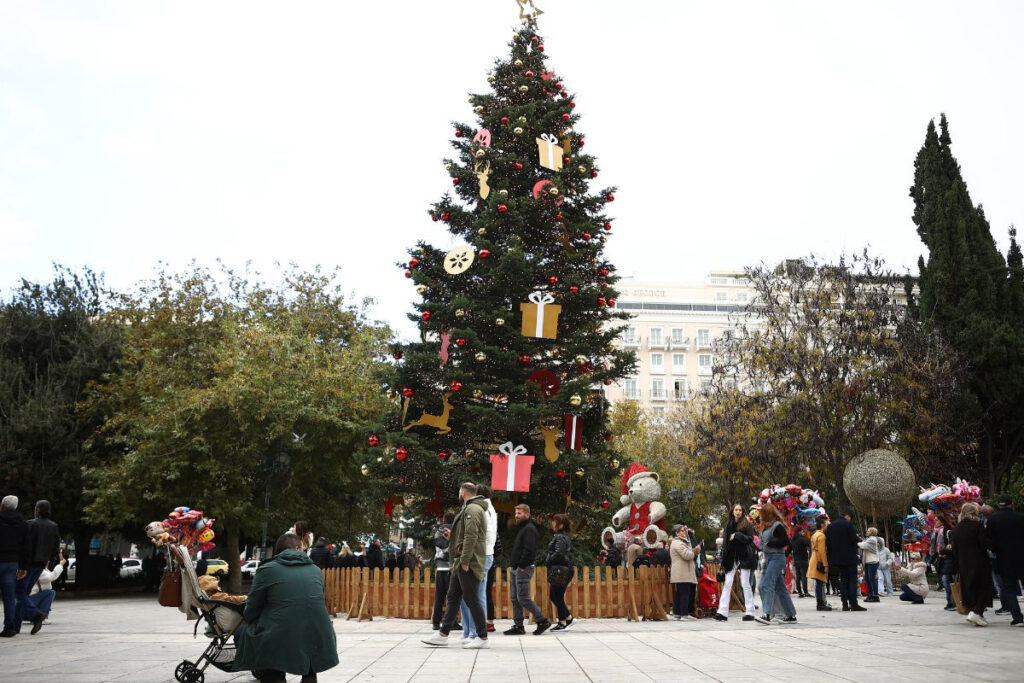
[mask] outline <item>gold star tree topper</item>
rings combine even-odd
[[[515,0],[519,6],[519,18],[522,20],[539,17],[544,12],[536,6],[534,0]]]

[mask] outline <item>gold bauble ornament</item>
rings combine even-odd
[[[586,172],[586,167],[582,165],[579,165],[577,171],[582,174]]]
[[[492,74],[488,74],[487,78],[487,82],[492,83],[495,81],[495,76]]]
[[[383,457],[378,457],[377,460],[378,463],[382,463],[383,461]]]
[[[477,389],[472,392],[472,394],[473,398],[478,399],[482,398],[483,394],[482,390],[478,389]]]
[[[462,309],[457,309],[455,312],[455,316],[458,318],[464,318],[466,314],[464,310]]]
[[[618,459],[613,459],[610,463],[610,468],[613,469],[618,469],[620,464]]]
[[[477,105],[473,110],[477,113],[481,113],[484,111],[484,107],[481,105]]]
[[[585,471],[581,468],[578,468],[575,473],[577,477],[582,477],[585,475]]]
[[[499,190],[499,195],[502,197],[507,197],[508,195],[508,190],[506,189],[503,189]]]
[[[483,236],[487,234],[487,229],[485,228],[479,228],[477,232],[478,232],[478,235]]]
[[[369,466],[365,464],[361,466],[360,470],[363,476],[367,476],[370,474],[370,470]]]
[[[520,91],[524,93],[528,92],[529,88],[530,87],[524,84],[519,87]]]
[[[569,401],[570,405],[574,407],[579,407],[582,403],[582,398],[579,394],[574,394]]]
[[[525,116],[522,116],[518,117],[518,122],[522,124],[523,124],[527,123],[527,119]]]
[[[584,365],[587,361],[588,360],[586,356],[582,355],[578,355],[575,359],[576,363],[580,365]]]
[[[556,187],[551,187],[548,192],[552,195],[558,195],[560,190]]]
[[[517,59],[514,61],[514,65],[518,67],[519,67],[523,66],[523,62],[521,59]]]
[[[484,149],[479,149],[475,151],[475,156],[478,158],[484,157],[486,153]]]
[[[495,321],[495,325],[498,326],[502,326],[505,324],[505,320],[502,318],[497,318]]]
[[[445,169],[449,171],[451,171],[455,169],[454,164],[449,163],[445,165]]]
[[[420,285],[415,288],[415,290],[418,294],[423,295],[427,292],[427,287],[423,285]]]
[[[472,449],[468,449],[465,451],[465,455],[468,457],[473,455],[475,451]]]
[[[514,132],[516,135],[520,135],[524,132],[523,128],[519,127],[515,127],[517,128],[514,128]]]
[[[479,352],[475,354],[475,360],[479,362],[482,362],[486,360],[486,354],[483,352]]]

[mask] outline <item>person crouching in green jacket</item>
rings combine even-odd
[[[339,663],[335,633],[325,605],[323,576],[320,570],[300,548],[301,540],[295,533],[285,533],[277,541],[273,558],[260,566],[254,577],[243,615],[245,623],[237,640],[237,651],[234,666],[235,671],[249,670],[262,683],[285,683],[285,673],[302,674],[302,683],[315,683],[318,673],[334,667]]]
[[[463,643],[464,649],[477,649],[488,648],[486,614],[480,600],[479,583],[485,580],[487,512],[490,503],[476,492],[478,487],[470,481],[460,486],[459,497],[463,504],[453,523],[449,544],[452,576],[447,597],[447,605],[440,630],[428,638],[422,640],[426,645],[445,647],[448,643],[448,635],[454,626],[461,602],[465,601],[477,630],[477,638]]]

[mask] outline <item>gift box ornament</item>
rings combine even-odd
[[[562,307],[553,303],[554,299],[550,293],[537,291],[530,294],[528,298],[529,302],[520,304],[522,315],[522,326],[521,331],[523,336],[551,339],[556,339],[558,320]]]
[[[496,491],[500,490],[505,491],[529,492],[531,471],[534,460],[534,456],[526,454],[526,447],[521,445],[514,447],[511,441],[498,446],[499,453],[490,455],[490,461],[492,465],[491,488]]]
[[[539,162],[541,166],[548,169],[557,171],[562,169],[563,161],[563,148],[559,143],[558,139],[552,134],[545,133],[534,139],[538,146],[539,156]]]
[[[568,450],[577,451],[582,448],[583,419],[579,415],[566,414],[564,417],[564,445]]]

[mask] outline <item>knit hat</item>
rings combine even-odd
[[[629,485],[636,475],[649,474],[649,470],[643,465],[639,463],[632,463],[629,467],[624,470],[622,477],[620,503],[623,505],[630,503],[629,492]]]

